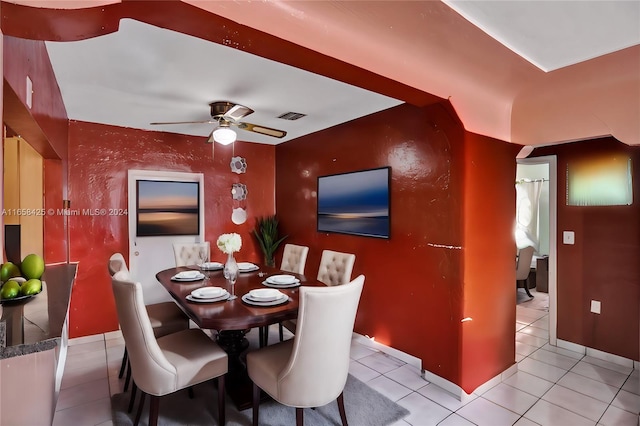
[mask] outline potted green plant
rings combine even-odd
[[[288,235],[279,238],[278,225],[278,221],[275,215],[261,217],[257,219],[256,227],[253,231],[254,235],[258,241],[264,255],[264,259],[266,266],[275,267],[275,263],[274,254],[280,244]]]

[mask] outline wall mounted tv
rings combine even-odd
[[[318,177],[317,206],[317,232],[331,232],[383,238],[390,238],[390,167],[380,168]]]
[[[200,227],[200,193],[199,182],[185,181],[136,180],[136,235],[140,237],[153,236],[199,235]]]

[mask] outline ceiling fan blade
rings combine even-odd
[[[211,120],[197,121],[188,121],[168,122],[151,122],[150,125],[167,125],[186,124],[210,124],[219,122],[216,120],[213,120],[209,119]]]
[[[261,134],[278,138],[283,138],[287,133],[286,131],[270,128],[254,124],[243,122],[241,122],[236,124],[237,127],[243,130],[249,131]]]

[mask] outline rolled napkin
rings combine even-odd
[[[274,300],[280,297],[283,294],[279,290],[268,288],[263,289],[255,289],[250,291],[249,294],[250,297],[256,300]]]

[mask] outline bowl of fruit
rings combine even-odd
[[[29,254],[23,260],[19,266],[11,262],[4,263],[0,268],[0,280],[2,284],[0,288],[0,303],[16,302],[30,299],[41,292],[43,288],[43,283],[41,279],[45,269],[44,261],[42,257],[36,254]]]

